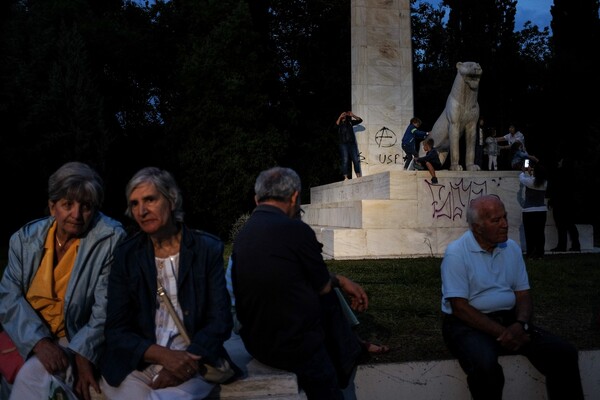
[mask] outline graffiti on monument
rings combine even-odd
[[[397,143],[397,136],[394,131],[384,126],[379,130],[375,134],[374,138],[375,142],[379,148],[393,148]],[[404,163],[402,154],[396,153],[378,153],[377,157],[380,164],[402,164]]]
[[[432,218],[436,219],[445,218],[453,220],[466,218],[466,209],[470,201],[475,198],[479,197],[488,193],[488,182],[484,180],[480,182],[475,180],[466,180],[462,178],[455,182],[451,182],[447,185],[441,184],[433,184],[426,180],[431,194],[432,202]],[[491,182],[497,182],[494,178]]]
[[[380,130],[376,132],[375,137],[375,141],[379,148],[383,147],[385,148],[392,147],[396,144],[397,140],[396,134],[390,129],[384,126]]]

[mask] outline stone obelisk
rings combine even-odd
[[[352,102],[353,111],[365,121],[355,129],[361,156],[361,164],[363,176],[385,171],[403,170],[403,153],[401,147],[401,139],[405,129],[413,115],[413,93],[410,6],[410,0],[352,0],[351,6]]]

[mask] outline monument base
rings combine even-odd
[[[526,249],[522,225],[520,200],[524,195],[524,188],[519,184],[518,171],[437,171],[438,184],[432,184],[430,174],[426,171],[401,171],[383,172],[349,180],[311,188],[310,203],[302,206],[305,211],[303,218],[315,231],[318,239],[323,245],[323,255],[325,259],[365,259],[443,256],[448,243],[456,239],[468,229],[466,221],[466,209],[470,200],[485,194],[496,194],[502,199],[507,209],[509,226],[509,237]],[[593,251],[593,225],[578,225],[582,251]],[[552,213],[548,212],[546,228],[546,250],[553,248],[558,241]]]

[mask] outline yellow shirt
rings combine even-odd
[[[45,251],[38,270],[26,295],[26,299],[48,324],[52,333],[58,337],[65,337],[64,311],[64,301],[68,283],[75,261],[79,244],[79,239],[72,243],[58,264],[54,266],[55,254],[55,241],[56,221],[49,230],[44,247]]]

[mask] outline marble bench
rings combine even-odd
[[[289,400],[306,399],[305,395],[299,388],[295,374],[269,367],[252,358],[247,352],[239,336],[232,333],[232,337],[224,344],[234,362],[241,368],[244,374],[243,377],[229,384],[216,386],[209,399],[233,399],[256,400],[270,399],[277,400]],[[92,400],[107,400],[102,394],[98,394],[91,390]]]

